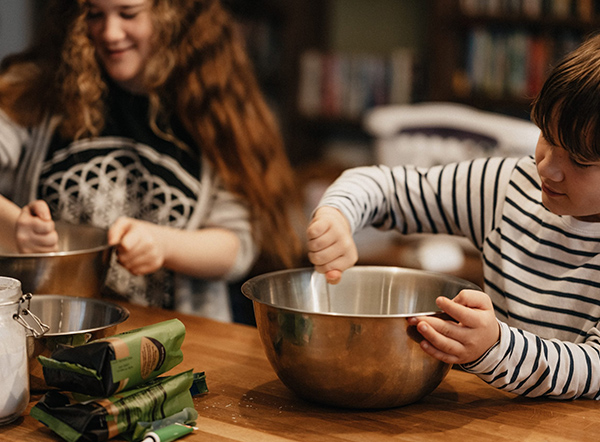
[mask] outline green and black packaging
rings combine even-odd
[[[38,358],[43,367],[44,378],[48,386],[96,397],[107,397],[124,390],[133,388],[157,377],[179,364],[183,359],[181,348],[185,335],[185,326],[176,318],[109,337],[96,340],[80,346],[59,348],[52,353],[51,358],[42,356]]]
[[[138,422],[151,422],[164,419],[176,415],[184,410],[194,408],[192,389],[203,393],[207,391],[204,373],[194,373],[190,370],[173,376],[159,377],[135,388],[129,389],[107,398],[98,398],[81,401],[72,394],[56,391],[48,391],[31,410],[30,415],[50,428],[67,442],[102,442],[121,435],[135,441],[143,439],[144,431],[138,427]]]

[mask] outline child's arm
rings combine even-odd
[[[500,333],[500,328],[489,296],[482,292],[473,290],[463,290],[452,300],[445,297],[440,297],[436,300],[436,304],[456,321],[446,320],[433,316],[415,317],[409,319],[409,324],[414,325],[424,338],[421,344],[422,349],[427,353],[435,358],[451,364],[464,364],[477,360],[499,341]]]
[[[355,264],[358,258],[357,250],[348,221],[339,210],[325,206],[318,209],[315,213],[312,220],[307,229],[308,251],[308,257],[315,266],[316,271],[325,274],[328,282],[335,284],[341,279],[342,272]]]
[[[560,399],[574,399],[580,397],[600,399],[600,329],[596,327],[590,331],[585,342],[575,343],[541,338],[532,333],[512,327],[494,318],[491,301],[485,293],[465,289],[453,300],[446,298],[438,298],[438,306],[455,319],[457,323],[434,317],[415,317],[408,320],[410,325],[415,325],[424,338],[421,344],[422,349],[431,356],[448,363],[461,364],[464,370],[477,374],[480,378],[494,387],[528,397],[552,397]]]
[[[351,235],[368,226],[372,226],[383,231],[394,229],[402,234],[421,233],[443,233],[469,237],[478,248],[487,230],[493,223],[494,212],[487,209],[483,217],[479,211],[481,203],[485,202],[489,208],[496,207],[496,202],[504,193],[504,181],[497,183],[494,175],[506,170],[505,174],[509,174],[515,163],[496,159],[479,159],[468,162],[436,167],[426,170],[408,166],[399,166],[391,169],[385,166],[358,167],[346,170],[327,190],[319,203],[318,208],[338,209],[334,215],[325,217],[317,211],[314,219],[307,230],[309,244],[309,258],[320,273],[335,272],[325,275],[330,282],[336,282],[344,271],[357,261],[356,251]]]
[[[581,397],[600,399],[600,327],[589,330],[586,342],[576,343],[542,338],[534,334],[495,320],[490,299],[482,292],[465,290],[452,300],[440,297],[437,305],[459,322],[446,321],[435,317],[409,318],[409,324],[415,325],[424,338],[421,345],[424,351],[434,357],[449,363],[461,364],[466,371],[476,374],[484,381],[497,388],[528,397],[552,397],[560,399],[573,399]]]
[[[499,343],[494,347],[480,360],[462,366],[466,371],[477,374],[480,378],[494,387],[529,397],[551,397],[559,399],[572,399],[579,398],[600,399],[600,330],[597,326],[589,330],[585,341],[576,343],[554,339],[545,339],[524,330],[509,326],[501,321],[501,337]]]

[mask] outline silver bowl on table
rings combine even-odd
[[[42,391],[48,388],[44,380],[42,366],[36,358],[41,355],[50,357],[53,351],[61,345],[76,346],[81,345],[93,340],[111,336],[117,333],[117,326],[129,318],[129,310],[115,303],[104,300],[61,295],[45,294],[43,295],[33,295],[30,301],[29,311],[50,328],[41,337],[35,337],[31,334],[27,336],[30,383],[31,389],[35,391]],[[25,320],[33,329],[37,329],[37,325],[31,317],[26,315]]]
[[[277,375],[288,388],[304,399],[328,405],[347,408],[386,408],[404,405],[417,401],[433,391],[445,377],[452,366],[435,359],[423,352],[419,344],[421,337],[414,327],[408,325],[407,318],[412,316],[441,314],[434,300],[439,296],[454,297],[463,289],[479,289],[475,284],[452,276],[424,271],[392,267],[358,266],[345,271],[338,285],[328,285],[323,276],[310,269],[285,270],[257,276],[245,282],[242,287],[243,294],[253,301],[257,327],[267,356]]]

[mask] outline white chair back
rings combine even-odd
[[[375,137],[375,156],[377,163],[392,166],[403,164],[410,164],[426,167],[479,157],[496,156],[520,156],[533,155],[540,131],[538,127],[529,121],[496,113],[479,110],[469,106],[455,103],[435,102],[426,102],[416,104],[383,106],[372,109],[365,117],[364,124],[367,131]]]

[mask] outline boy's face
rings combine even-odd
[[[542,202],[547,209],[558,215],[569,215],[586,222],[600,222],[600,162],[582,163],[575,161],[563,147],[550,144],[541,134],[536,147],[535,158],[542,185]]]

